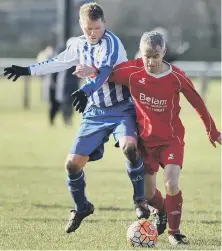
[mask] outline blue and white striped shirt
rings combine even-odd
[[[66,50],[55,57],[44,62],[29,66],[31,75],[42,75],[65,70],[77,64],[85,64],[89,66],[93,65],[99,69],[100,73],[94,78],[87,78],[86,81],[88,83],[80,88],[89,96],[89,101],[88,106],[93,104],[99,107],[109,107],[129,98],[130,94],[128,88],[118,84],[107,82],[109,76],[115,66],[127,60],[126,52],[119,38],[111,32],[106,30],[100,41],[95,45],[88,42],[84,36],[77,37],[74,43],[66,49]]]

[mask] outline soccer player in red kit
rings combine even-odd
[[[195,109],[204,123],[210,142],[215,146],[215,142],[221,143],[221,133],[217,130],[214,122],[203,101],[195,89],[190,79],[186,76],[184,72],[175,66],[162,60],[166,52],[164,38],[159,32],[145,32],[141,38],[140,45],[141,58],[125,62],[117,66],[114,70],[109,80],[129,87],[133,99],[135,103],[138,126],[143,152],[145,171],[145,183],[147,199],[150,204],[158,209],[162,224],[163,230],[159,229],[159,234],[165,230],[166,226],[166,214],[169,227],[169,242],[173,245],[181,244],[187,246],[186,236],[180,233],[180,225],[183,201],[181,192],[178,185],[178,181],[183,162],[184,150],[184,128],[179,117],[180,109],[179,101],[180,99],[180,93],[182,93],[188,101]],[[165,200],[156,186],[156,176],[160,164],[164,169],[164,180],[166,192]]]

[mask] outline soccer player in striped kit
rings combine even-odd
[[[116,143],[121,149],[126,158],[127,171],[133,186],[134,192],[134,199],[136,215],[139,218],[148,218],[150,213],[144,192],[144,168],[142,159],[139,154],[137,147],[137,131],[134,106],[128,88],[114,83],[108,83],[107,81],[114,67],[127,60],[125,49],[118,37],[111,32],[105,29],[106,20],[101,6],[96,3],[90,3],[83,5],[80,9],[80,25],[84,35],[77,38],[73,44],[57,56],[44,62],[27,67],[13,66],[4,69],[4,74],[15,81],[21,76],[28,75],[42,75],[65,70],[77,64],[76,73],[77,77],[81,71],[82,67],[85,69],[87,77],[87,84],[73,94],[74,104],[80,112],[84,112],[80,129],[74,141],[66,160],[67,180],[68,186],[75,205],[75,209],[71,210],[71,215],[65,230],[67,233],[74,232],[80,225],[83,219],[94,212],[94,208],[93,204],[89,202],[85,194],[85,179],[83,168],[88,161],[95,161],[103,157],[104,149],[104,144],[108,141],[110,134],[113,134]],[[90,89],[91,84],[102,86],[92,94]],[[90,74],[91,69],[96,70],[98,75]],[[87,107],[81,106],[87,102]],[[89,72],[84,66],[88,65]]]

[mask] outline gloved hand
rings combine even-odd
[[[79,89],[79,90],[76,91],[71,94],[71,95],[73,98],[73,102],[72,104],[76,111],[79,111],[79,113],[83,113],[86,107],[88,100],[88,98],[84,91],[83,91]]]
[[[28,67],[22,67],[14,65],[13,65],[10,67],[4,68],[4,76],[9,76],[6,78],[11,79],[13,77],[14,77],[13,81],[15,81],[21,76],[26,76],[30,75],[30,73]]]

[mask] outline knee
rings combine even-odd
[[[179,191],[178,181],[179,181],[180,170],[181,170],[180,166],[176,165],[169,164],[171,165],[166,165],[164,169],[164,182],[166,193],[172,196],[176,195]]]
[[[156,174],[152,175],[148,174],[145,174],[144,177],[144,189],[146,198],[148,201],[152,200],[155,195],[156,191]]]
[[[152,200],[155,195],[156,189],[157,188],[146,188],[145,186],[145,195],[147,200],[150,201]]]
[[[123,153],[128,160],[134,165],[136,165],[138,161],[139,155],[138,156],[137,146],[133,143],[125,143],[122,147],[122,149]]]
[[[167,194],[172,195],[177,194],[179,190],[178,183],[178,181],[176,180],[171,179],[167,179],[164,181],[165,189]]]
[[[65,168],[69,175],[70,174],[76,174],[80,172],[83,168],[85,164],[79,159],[74,157],[71,159],[68,158],[65,163]]]

